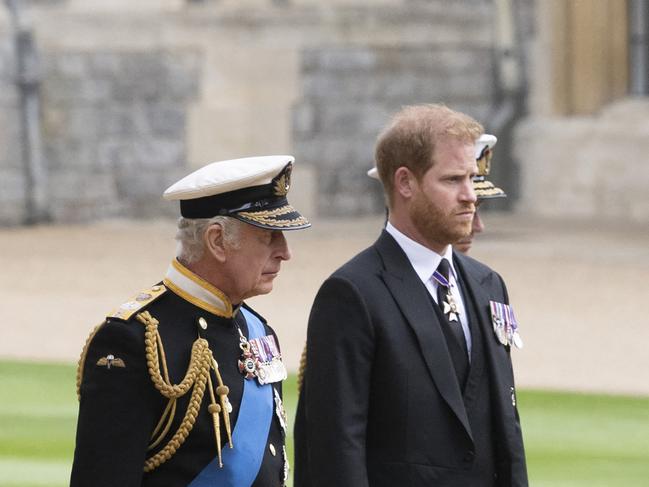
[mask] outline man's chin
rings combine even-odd
[[[263,295],[268,294],[272,291],[273,287],[273,283],[271,279],[270,281],[262,282],[258,283],[257,286],[244,296],[244,299],[251,298],[255,296]]]
[[[463,239],[452,245],[458,251],[462,253],[468,253],[472,245],[472,239]]]

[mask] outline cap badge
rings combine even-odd
[[[284,168],[272,181],[273,187],[273,194],[276,196],[286,196],[290,188],[290,181],[292,169],[292,164],[288,163]]]
[[[477,161],[478,171],[478,175],[485,176],[489,175],[490,171],[491,162],[493,154],[492,150],[487,146],[483,151]]]

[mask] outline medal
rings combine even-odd
[[[239,328],[240,342],[239,346],[242,351],[241,357],[238,362],[239,371],[243,374],[246,379],[253,379],[256,375],[257,367],[256,358],[250,350],[250,344],[247,339],[242,333]]]
[[[283,482],[285,486],[289,476],[290,468],[289,464],[288,457],[285,445],[282,448],[282,453],[284,462],[283,471]]]
[[[443,301],[442,306],[443,304],[443,313],[448,317],[449,321],[458,321],[458,315],[459,311],[456,303],[452,295],[449,290],[446,296],[446,301]]]
[[[513,342],[515,346],[519,349],[522,349],[524,345],[519,333],[516,330],[513,335]]]
[[[287,371],[281,359],[282,358],[273,335],[268,335],[260,338],[251,339],[249,343],[251,352],[254,357],[257,369],[257,378],[260,384],[268,384],[282,381],[287,378]]]
[[[443,313],[450,322],[458,322],[459,309],[451,293],[451,285],[448,279],[437,270],[433,273],[432,278],[437,282],[438,286],[441,286],[446,289],[446,293],[445,300],[438,304],[443,307]]]
[[[261,385],[279,382],[287,378],[287,371],[282,361],[275,339],[273,335],[269,335],[262,337],[248,340],[239,329],[240,341],[239,347],[243,353],[238,361],[239,370],[247,380],[256,378]]]
[[[500,325],[496,330],[496,335],[498,339],[502,345],[508,345],[507,336],[504,326]]]
[[[275,413],[277,417],[283,432],[284,437],[286,435],[287,427],[287,416],[283,404],[282,400],[277,390],[278,389],[273,388],[274,394],[275,406]]]
[[[514,345],[518,349],[523,348],[523,342],[518,330],[519,327],[512,307],[503,303],[499,303],[494,301],[490,301],[490,306],[492,321],[494,332],[500,343],[506,346]]]

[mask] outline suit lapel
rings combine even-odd
[[[441,328],[433,308],[426,289],[412,267],[405,254],[395,241],[387,232],[383,231],[375,246],[382,258],[385,266],[382,277],[418,340],[424,360],[431,376],[441,395],[466,429],[467,433],[471,436],[471,432],[462,396],[455,373],[451,366],[451,360]]]
[[[471,299],[474,303],[478,321],[482,331],[486,337],[490,338],[486,341],[492,341],[493,331],[491,328],[491,319],[488,304],[490,299],[483,287],[483,280],[488,276],[472,271],[466,267],[471,267],[470,262],[460,256],[454,252],[454,262],[462,280],[464,281],[465,287],[468,294],[467,299]]]
[[[509,394],[509,387],[511,372],[508,368],[509,361],[508,356],[508,350],[497,340],[493,331],[489,306],[490,296],[487,290],[493,287],[493,283],[486,281],[493,278],[493,274],[481,272],[479,267],[473,265],[472,261],[458,254],[454,254],[454,260],[461,275],[464,280],[468,294],[467,298],[473,300],[477,314],[478,322],[484,337],[485,352],[486,358],[489,362],[492,373],[493,385],[499,392],[498,396],[500,401]]]

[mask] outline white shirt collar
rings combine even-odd
[[[423,283],[427,283],[437,268],[442,258],[446,258],[449,262],[452,276],[455,278],[456,274],[454,267],[452,255],[452,246],[449,244],[441,255],[413,240],[401,232],[388,222],[385,228],[388,233],[392,236],[403,250],[418,276]]]
[[[186,300],[199,307],[213,314],[228,318],[233,316],[233,308],[231,302],[225,294],[215,287],[188,269],[179,262],[174,259],[170,265],[163,281],[166,287]]]

